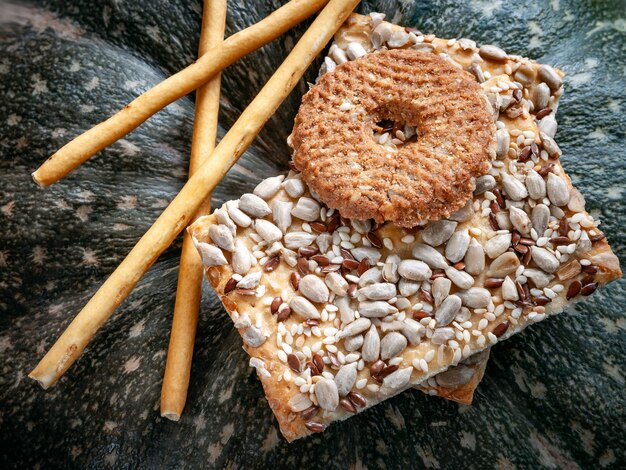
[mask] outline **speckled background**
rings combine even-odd
[[[113,113],[134,97],[195,59],[202,7],[199,1],[59,0],[24,2],[0,0],[0,368],[0,468],[487,468],[625,468],[626,280],[618,281],[579,306],[496,347],[471,408],[410,391],[311,438],[286,445],[228,318],[208,286],[205,290],[187,409],[180,423],[162,420],[157,411],[174,299],[180,243],[173,245],[160,259],[58,385],[45,393],[25,375],[185,182],[193,117],[192,96],[177,102],[50,189],[37,189],[28,176],[44,159],[72,137]],[[360,11],[382,10],[397,21],[443,37],[468,37],[561,67],[567,75],[557,138],[564,152],[564,163],[625,266],[626,257],[625,130],[626,126],[626,9],[624,1],[563,0],[514,2],[495,0],[405,2],[365,2]],[[216,205],[251,189],[260,178],[285,170],[288,157],[285,141],[305,85],[303,81],[214,194]],[[278,65],[304,28],[299,28],[226,70],[220,120],[222,135]],[[281,1],[229,2],[228,34],[259,21]]]

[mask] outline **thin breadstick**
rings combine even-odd
[[[221,141],[209,158],[188,181],[155,222],[67,328],[29,376],[46,388],[54,384],[80,355],[93,336],[128,295],[142,276],[159,256],[188,224],[205,199],[248,147],[274,112],[295,86],[313,60],[361,0],[331,0],[308,29],[285,60]]]
[[[161,394],[161,416],[174,421],[179,420],[186,403],[202,289],[203,269],[202,261],[189,234],[185,232],[183,238],[176,297],[171,334]],[[197,90],[189,173],[191,176],[206,161],[206,157],[214,150],[217,131],[220,93],[220,73],[208,83]],[[227,0],[204,0],[203,15],[198,56],[204,55],[209,48],[223,42],[227,7]],[[210,213],[210,194],[196,215]]]
[[[208,50],[198,61],[158,84],[138,97],[114,115],[75,138],[47,159],[32,175],[35,182],[44,187],[57,182],[102,149],[112,144],[136,128],[154,114],[168,105],[193,91],[205,83],[222,70],[247,54],[259,48],[278,37],[322,8],[329,0],[292,0],[258,23],[231,36],[221,44]]]

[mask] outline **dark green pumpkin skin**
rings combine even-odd
[[[26,3],[0,3],[0,427],[0,468],[345,468],[349,466],[373,468],[624,468],[626,337],[626,281],[618,281],[570,311],[497,346],[471,408],[415,392],[406,393],[315,436],[289,445],[283,440],[235,331],[214,294],[205,288],[187,409],[179,424],[158,417],[159,396],[174,300],[180,243],[168,249],[59,384],[45,393],[25,375],[185,182],[193,117],[193,97],[180,101],[46,191],[36,188],[29,176],[39,163],[71,138],[114,112],[142,91],[194,60],[200,25],[200,2],[55,0]],[[566,73],[566,91],[558,114],[560,142],[565,166],[584,195],[622,261],[626,260],[625,136],[626,120],[624,2],[618,1],[501,2],[497,0],[443,1],[401,2],[397,21],[443,37],[467,37],[558,66]],[[285,141],[306,84],[303,80],[214,194],[215,205],[251,189],[259,179],[285,170],[289,156]],[[225,71],[220,122],[224,132],[271,74],[302,32],[304,25]],[[228,34],[265,17],[280,1],[229,2]],[[400,2],[363,2],[359,11],[383,11],[392,18]],[[315,65],[306,76],[311,82],[317,73]]]

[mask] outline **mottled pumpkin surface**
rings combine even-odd
[[[411,390],[318,435],[289,445],[283,440],[231,322],[207,285],[205,289],[187,408],[179,424],[159,418],[159,398],[174,301],[180,241],[166,251],[59,384],[45,393],[26,375],[103,280],[115,268],[185,181],[193,118],[193,96],[177,102],[51,188],[42,191],[31,182],[30,174],[49,154],[156,83],[195,59],[202,7],[199,1],[60,0],[21,2],[0,0],[0,449],[1,468],[483,468],[580,468],[625,467],[626,280],[618,281],[566,313],[496,346],[471,408]],[[626,259],[626,149],[624,143],[626,123],[626,14],[623,1],[562,0],[513,2],[474,0],[466,2],[426,1],[364,2],[359,11],[381,10],[397,21],[443,37],[467,37],[560,67],[566,73],[565,92],[557,117],[564,165],[587,199],[587,207],[601,223],[623,264]],[[261,178],[286,170],[289,153],[285,142],[306,85],[303,80],[213,196],[215,205],[251,190]],[[279,64],[304,29],[300,27],[229,68],[223,77],[221,136]],[[281,2],[229,2],[228,34],[262,19]],[[309,82],[315,77],[318,63],[307,73]]]

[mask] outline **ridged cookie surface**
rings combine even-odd
[[[491,111],[480,86],[470,74],[453,66],[435,54],[406,49],[381,51],[341,65],[334,72],[326,74],[305,96],[295,122],[292,143],[295,150],[294,161],[307,183],[329,207],[337,209],[344,217],[393,222],[404,227],[412,227],[424,221],[441,219],[460,208],[471,198],[475,178],[488,172],[494,152],[495,128]],[[373,136],[381,120],[405,124],[416,128],[417,141],[406,143],[393,151],[377,142]]]

